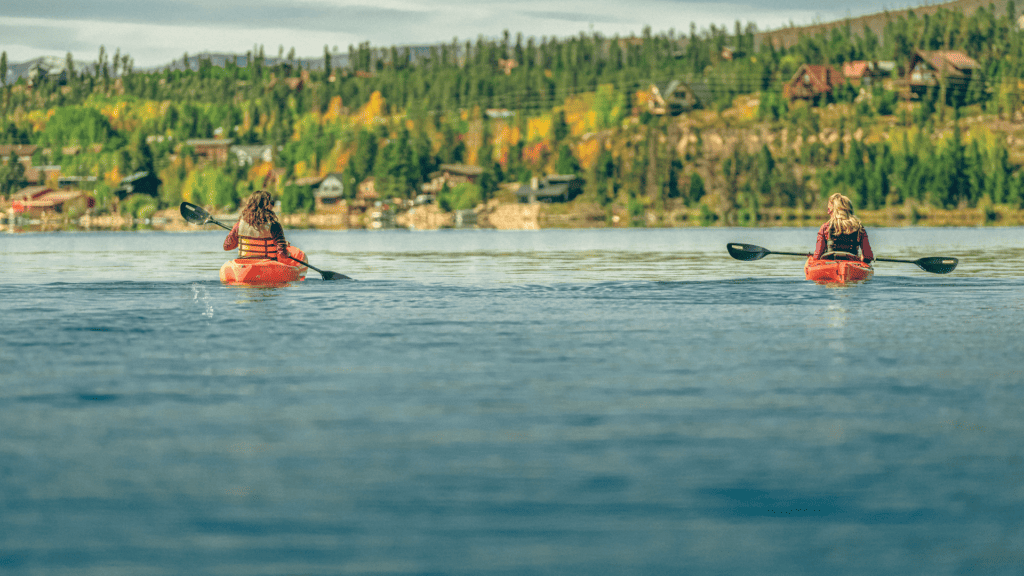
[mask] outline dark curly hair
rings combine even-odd
[[[241,211],[241,217],[244,221],[258,229],[262,229],[275,222],[277,222],[277,218],[273,210],[274,203],[269,192],[265,190],[260,190],[250,195],[244,200]]]

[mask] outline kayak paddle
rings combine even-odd
[[[959,259],[951,257],[927,257],[912,261],[896,259],[875,258],[876,261],[913,264],[927,272],[939,274],[945,274],[955,270]],[[729,243],[727,248],[731,256],[737,260],[746,261],[758,260],[770,254],[786,255],[808,257],[809,253],[774,252],[759,246],[739,243]]]
[[[774,254],[807,257],[811,255],[808,253],[774,252],[762,247],[748,244],[731,243],[726,246],[732,258],[743,261],[753,261],[758,260],[770,254]]]
[[[182,202],[180,206],[180,213],[185,220],[191,223],[202,225],[209,223],[215,224],[230,231],[230,227],[214,219],[206,210],[199,206],[186,202]],[[325,281],[336,280],[346,280],[351,278],[345,275],[331,271],[321,270],[301,260],[294,258],[289,255],[288,257],[292,260],[300,263],[309,268],[319,272]]]
[[[913,261],[907,260],[879,258],[874,259],[877,261],[914,264],[923,270],[927,272],[939,274],[946,274],[954,270],[958,263],[958,259],[951,257],[925,257]]]

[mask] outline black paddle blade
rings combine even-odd
[[[209,213],[201,207],[187,202],[182,202],[180,206],[180,212],[182,216],[186,221],[197,224],[206,224],[211,218]]]
[[[939,274],[946,274],[951,272],[958,266],[958,259],[950,257],[929,257],[916,260],[914,263],[923,270],[929,272]]]
[[[727,247],[729,254],[735,259],[743,261],[751,261],[758,260],[771,253],[766,249],[755,245],[736,243],[728,243]]]
[[[343,274],[338,273],[330,271],[320,271],[323,280],[327,281],[340,280],[351,280],[351,278]]]

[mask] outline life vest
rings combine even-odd
[[[240,219],[238,228],[239,240],[239,258],[277,259],[278,247],[270,231],[270,224],[267,224],[265,229],[258,228],[248,223],[244,219]]]
[[[828,252],[838,251],[839,252],[846,252],[856,255],[860,255],[861,239],[861,230],[857,230],[856,232],[847,234],[836,234],[830,226],[826,238]]]

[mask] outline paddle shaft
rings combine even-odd
[[[921,264],[917,261],[905,260],[899,259],[876,258],[875,257],[875,261],[885,262],[900,263],[905,263],[919,265]]]

